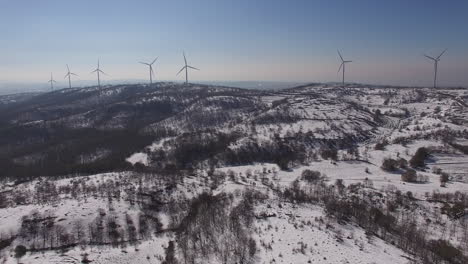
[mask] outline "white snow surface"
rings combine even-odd
[[[137,164],[135,163],[140,163],[144,165],[148,165],[149,163],[149,161],[148,154],[140,152],[133,154],[125,160],[127,161],[133,165]]]

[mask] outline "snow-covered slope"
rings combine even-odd
[[[439,89],[352,85],[344,89],[334,84],[313,84],[277,91],[257,91],[217,86],[160,83],[153,85],[123,85],[62,90],[49,93],[0,97],[0,263],[164,263],[171,263],[174,257],[181,263],[465,263],[468,252],[468,91],[461,89]]]

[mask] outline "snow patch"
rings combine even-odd
[[[128,162],[132,164],[133,165],[137,164],[135,163],[140,163],[146,166],[150,163],[149,162],[148,156],[146,153],[138,152],[140,153],[135,153],[125,160]]]

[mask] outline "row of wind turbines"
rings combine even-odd
[[[185,64],[184,65],[176,75],[178,75],[183,71],[185,70],[185,83],[188,84],[188,70],[191,69],[195,70],[199,70],[199,69],[189,65],[188,66],[187,59],[184,51],[183,53],[184,62]],[[155,73],[153,69],[153,64],[157,61],[158,57],[156,57],[151,63],[143,62],[138,62],[141,64],[145,65],[149,67],[149,76],[150,84],[154,83],[153,82],[153,77]],[[96,73],[97,75],[98,86],[99,90],[101,88],[100,79],[100,74],[109,75],[100,69],[100,62],[98,59],[97,67],[95,70],[90,73]],[[69,88],[72,88],[71,77],[74,76],[79,76],[75,73],[71,72],[68,64],[66,64],[67,70],[67,72],[63,79],[68,78]],[[56,83],[56,82],[53,77],[53,75],[51,72],[51,76],[49,82],[53,91],[54,87],[54,83]]]
[[[436,57],[432,57],[425,54],[423,55],[434,62],[434,72],[433,87],[437,89],[437,80],[438,64],[442,56],[447,50],[446,48],[440,55]],[[338,70],[338,73],[342,72],[342,82],[343,88],[345,85],[345,78],[346,64],[354,61],[344,59],[340,51],[338,50],[338,54],[341,60],[341,63]],[[200,70],[192,66],[188,65],[185,53],[183,51],[184,65],[176,75],[178,75],[185,70],[185,83],[188,84],[188,70],[191,69],[196,70]],[[153,77],[155,74],[153,68],[153,64],[157,61],[158,57],[156,57],[151,63],[145,62],[138,62],[149,67],[149,76],[150,84],[154,83],[153,82]],[[97,68],[90,73],[96,73],[97,75],[98,87],[101,88],[100,79],[100,74],[108,75],[100,69],[100,63],[98,59]],[[71,81],[71,76],[79,76],[71,71],[67,63],[67,73],[64,78],[68,78],[69,88],[72,88]],[[57,82],[53,78],[52,72],[51,74],[51,78],[48,82],[50,83],[52,91],[54,89],[53,84]]]
[[[437,78],[438,64],[442,56],[447,50],[446,48],[440,55],[434,58],[425,54],[423,55],[434,62],[434,74],[433,87],[436,88],[437,88]],[[337,51],[342,63],[340,65],[338,72],[342,71],[342,84],[344,88],[345,80],[345,73],[346,63],[350,63],[353,61],[349,60],[344,60],[339,50]]]

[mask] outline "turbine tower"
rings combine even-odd
[[[68,76],[69,84],[69,88],[71,88],[71,75],[78,76],[77,74],[70,72],[70,70],[68,64],[67,65],[66,64],[67,68],[68,71],[64,78],[67,78]]]
[[[436,88],[437,88],[437,79],[438,63],[439,62],[441,57],[447,50],[446,48],[438,57],[434,58],[425,54],[423,55],[426,57],[434,61],[434,82],[433,87]]]
[[[140,62],[142,64],[149,66],[149,72],[150,80],[150,84],[152,84],[152,78],[154,74],[153,68],[152,65],[157,61],[158,57],[156,57],[153,61],[152,63]]]
[[[196,68],[188,65],[187,62],[187,60],[184,52],[183,54],[185,65],[185,66],[181,68],[181,70],[176,74],[178,75],[185,69],[186,76],[186,80],[185,84],[188,84],[188,68],[196,70],[200,70]]]
[[[57,83],[56,82],[53,78],[53,76],[51,72],[51,77],[49,81],[47,82],[49,82],[51,86],[51,90],[53,90],[54,89],[53,84],[53,83]]]
[[[96,69],[90,73],[95,73],[96,71],[97,75],[98,82],[98,86],[99,90],[101,88],[100,81],[100,73],[104,74],[105,75],[107,74],[103,72],[100,68],[100,63],[98,59],[97,69]]]
[[[346,63],[350,63],[353,61],[345,61],[342,56],[339,50],[337,51],[340,58],[342,62],[339,68],[338,73],[339,73],[342,68],[342,85],[344,89],[345,83],[345,67]]]

